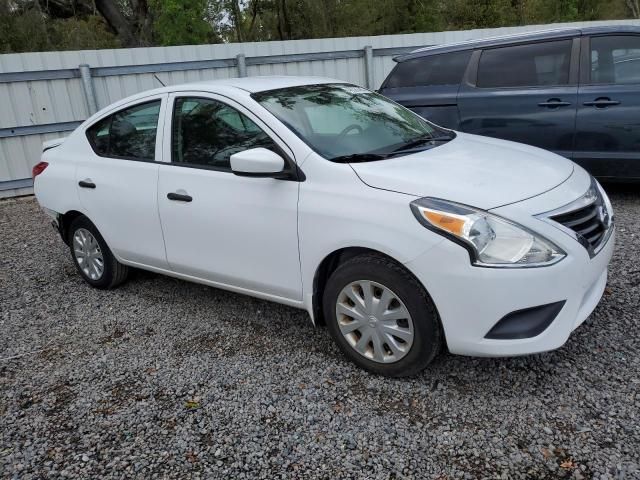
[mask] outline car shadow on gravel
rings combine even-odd
[[[149,302],[170,302],[172,316],[184,321],[182,330],[172,339],[172,353],[179,356],[190,356],[204,353],[226,358],[240,355],[267,355],[282,351],[310,351],[317,348],[319,342],[326,332],[322,329],[315,329],[305,311],[259,299],[142,270],[134,270],[130,279],[122,289]],[[196,312],[205,314],[194,316],[193,305],[197,305]],[[152,333],[160,331],[157,326]]]

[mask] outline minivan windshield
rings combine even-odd
[[[430,148],[453,138],[453,133],[438,127],[424,120],[412,112],[380,95],[359,87],[347,84],[321,84],[298,86],[256,93],[251,96],[273,114],[320,155],[332,161],[348,163],[379,160]]]

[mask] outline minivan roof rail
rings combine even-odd
[[[618,32],[623,33],[636,33],[640,34],[640,27],[632,25],[603,25],[605,26],[579,27],[566,27],[545,29],[495,36],[465,40],[453,43],[428,46],[423,47],[404,54],[399,55],[393,58],[394,61],[401,62],[410,59],[433,54],[444,53],[479,47],[491,47],[506,44],[517,41],[530,41],[550,39],[587,34],[612,33]]]

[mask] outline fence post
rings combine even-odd
[[[98,111],[98,108],[92,79],[90,66],[87,64],[82,64],[78,66],[80,74],[85,95],[90,115],[92,115]]]
[[[246,63],[246,58],[244,54],[238,54],[236,57],[237,62],[238,76],[241,77],[245,77],[247,76]]]
[[[373,50],[372,46],[364,46],[364,55],[365,77],[365,86],[370,89],[374,89],[373,64]]]

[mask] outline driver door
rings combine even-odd
[[[230,155],[251,148],[264,147],[293,159],[293,155],[286,145],[273,140],[274,136],[265,124],[243,107],[227,98],[211,94],[184,92],[170,96],[170,121],[166,122],[163,148],[169,163],[160,165],[158,188],[159,208],[169,267],[177,273],[262,296],[298,301],[303,298],[298,249],[297,220],[298,182],[268,178],[254,178],[234,175],[230,167]]]

